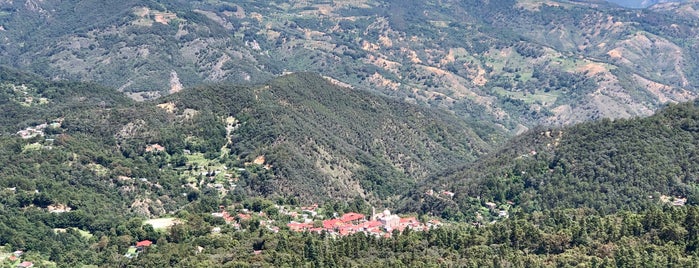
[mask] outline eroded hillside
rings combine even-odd
[[[312,1],[216,1],[201,2],[178,1],[167,3],[128,1],[103,6],[93,1],[2,1],[0,23],[4,32],[0,63],[31,69],[50,78],[90,80],[118,88],[136,99],[150,99],[204,82],[229,81],[256,83],[290,72],[303,71],[317,72],[355,87],[375,90],[411,102],[448,109],[463,117],[493,122],[512,132],[520,132],[536,124],[568,124],[603,117],[615,118],[650,115],[661,104],[691,100],[697,93],[697,4],[692,2],[659,4],[650,9],[630,10],[604,4],[546,0],[450,1],[387,1],[365,0],[332,2]]]

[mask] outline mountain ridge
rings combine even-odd
[[[638,10],[568,1],[497,1],[465,3],[456,1],[416,2],[363,0],[345,3],[307,2],[242,2],[233,4],[225,1],[160,3],[133,1],[113,4],[115,16],[89,1],[39,2],[26,6],[10,1],[0,2],[0,22],[6,35],[0,51],[0,63],[31,70],[51,79],[91,80],[119,89],[136,99],[154,98],[205,82],[232,81],[237,83],[258,84],[288,72],[309,71],[323,74],[355,87],[372,90],[410,102],[449,110],[468,119],[474,117],[495,123],[514,133],[539,124],[564,125],[603,117],[618,118],[649,115],[662,104],[687,101],[697,96],[696,48],[692,39],[698,31],[694,25],[698,19],[691,3],[657,5],[653,8]],[[77,17],[68,11],[95,8],[94,16]],[[35,33],[27,31],[27,24],[40,29]],[[42,38],[44,32],[53,34],[51,39]],[[69,28],[74,23],[84,27]]]
[[[615,213],[619,211],[641,211],[662,203],[662,196],[682,199],[689,204],[697,204],[697,167],[695,163],[697,143],[696,135],[697,101],[667,106],[651,117],[613,120],[606,119],[559,128],[538,128],[511,140],[501,149],[457,170],[443,172],[427,180],[407,197],[406,209],[421,206],[423,211],[460,218],[475,219],[478,211],[489,202],[500,204],[509,203],[526,213],[555,208],[590,208],[600,213]],[[430,190],[455,192],[453,199],[435,198],[424,193]]]

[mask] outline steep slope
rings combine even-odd
[[[133,102],[122,94],[111,89],[94,84],[69,82],[49,82],[36,75],[32,75],[4,67],[0,67],[0,110],[4,111],[0,115],[0,134],[14,133],[20,129],[52,120],[83,109],[104,108],[127,105]]]
[[[303,199],[319,200],[344,199],[357,196],[374,200],[395,196],[406,191],[408,187],[431,173],[457,163],[469,162],[488,151],[490,142],[499,138],[496,130],[482,125],[465,123],[451,114],[425,109],[363,91],[337,86],[317,75],[306,73],[300,73],[282,77],[262,86],[241,88],[237,87],[215,86],[187,90],[163,99],[160,107],[166,107],[176,116],[185,111],[198,114],[193,121],[209,113],[218,118],[229,116],[230,140],[226,142],[226,133],[222,130],[224,122],[219,119],[207,124],[220,124],[218,133],[204,138],[221,141],[231,157],[239,162],[252,162],[256,159],[273,173],[272,177],[250,177],[243,180],[254,191],[267,195],[298,196]],[[193,150],[192,142],[183,146]]]
[[[147,99],[169,94],[202,82],[233,81],[240,83],[260,83],[289,71],[309,71],[323,74],[359,88],[368,88],[415,103],[451,110],[461,116],[494,122],[515,133],[538,124],[567,124],[605,117],[618,118],[650,115],[663,104],[690,100],[697,96],[697,13],[696,2],[658,4],[649,9],[625,9],[598,1],[499,0],[483,1],[402,1],[387,0],[335,1],[237,1],[122,1],[105,6],[99,1],[33,1],[0,1],[0,14],[0,63],[30,69],[52,79],[77,79],[93,81],[128,92],[134,99]]]
[[[491,144],[503,138],[498,129],[482,124],[468,123],[449,113],[427,109],[360,90],[338,86],[318,75],[307,73],[286,75],[263,85],[246,87],[225,85],[202,86],[171,95],[156,102],[135,103],[113,90],[82,83],[48,82],[7,70],[3,74],[2,109],[2,137],[19,147],[10,151],[48,148],[66,154],[77,153],[82,164],[100,175],[101,180],[112,181],[121,178],[141,178],[151,180],[168,190],[159,190],[157,195],[199,193],[286,197],[315,202],[359,198],[378,203],[390,201],[430,174],[453,165],[473,161],[490,150]],[[181,201],[176,199],[138,213],[152,214]],[[147,199],[151,196],[136,191],[124,196],[127,200],[141,196]]]
[[[109,88],[84,83],[52,82],[8,69],[1,69],[0,118],[0,244],[24,250],[59,263],[99,263],[99,259],[119,262],[129,245],[144,239],[156,240],[164,235],[143,224],[144,219],[166,216],[203,220],[188,213],[201,213],[208,222],[225,221],[210,216],[219,206],[249,200],[274,205],[268,200],[311,203],[344,204],[353,201],[364,206],[366,201],[376,204],[389,204],[429,174],[458,163],[470,162],[489,151],[490,143],[500,139],[495,129],[476,124],[469,124],[449,113],[408,104],[372,93],[338,86],[318,75],[306,73],[291,74],[257,86],[210,85],[185,90],[154,102],[136,102]],[[209,235],[210,229],[200,229],[191,236]]]
[[[626,210],[638,211],[674,199],[686,198],[686,202],[696,204],[699,191],[697,178],[699,174],[698,156],[699,126],[699,109],[696,101],[667,107],[649,118],[585,123],[560,129],[537,129],[513,140],[499,152],[486,156],[474,164],[457,171],[443,173],[413,192],[406,208],[420,207],[424,210],[447,215],[474,219],[487,202],[492,202],[526,212],[558,208],[588,207],[604,213]],[[454,192],[453,199],[441,194],[442,189]],[[424,194],[431,189],[436,191],[434,195]]]

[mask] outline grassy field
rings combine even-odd
[[[159,219],[153,219],[144,221],[143,225],[148,224],[152,225],[155,230],[164,230],[176,224],[181,222],[179,219],[175,218],[163,218]]]

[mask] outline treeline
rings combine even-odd
[[[538,213],[518,215],[513,219],[477,227],[466,224],[454,224],[424,232],[406,231],[401,234],[395,231],[392,238],[379,238],[358,234],[342,238],[332,238],[326,234],[292,233],[284,231],[274,234],[262,228],[253,227],[250,232],[238,232],[228,229],[219,234],[196,236],[177,242],[170,241],[175,232],[196,232],[204,227],[187,224],[169,234],[168,238],[129,264],[151,267],[161,266],[180,267],[203,265],[226,267],[257,267],[261,266],[286,267],[432,267],[454,266],[475,267],[550,267],[573,266],[622,267],[694,266],[699,260],[696,256],[699,233],[699,210],[695,207],[679,208],[651,209],[638,214],[625,212],[606,216],[602,216],[591,210],[552,210]]]

